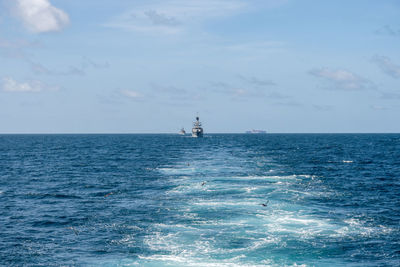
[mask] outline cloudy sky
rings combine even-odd
[[[332,132],[400,132],[400,0],[341,0],[331,1],[309,0],[87,0],[0,0],[0,133],[176,133],[182,126],[189,129],[194,118],[198,113],[205,127],[205,132],[241,132],[251,129],[262,129],[273,133]]]

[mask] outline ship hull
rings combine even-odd
[[[199,137],[203,137],[203,131],[204,130],[200,129],[193,128],[192,133],[192,137],[199,138]]]

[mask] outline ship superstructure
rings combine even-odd
[[[196,117],[196,121],[193,124],[192,133],[192,137],[203,137],[203,128],[200,126],[202,126],[200,120],[199,122],[199,117]]]

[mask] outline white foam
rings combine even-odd
[[[232,220],[228,221],[220,220],[211,220],[207,221],[204,221],[200,223],[200,225],[205,226],[210,226],[214,227],[219,226],[243,226],[247,224],[247,220]]]
[[[233,206],[237,207],[250,206],[254,207],[258,204],[256,202],[252,201],[241,201],[239,202],[234,200],[230,201],[207,200],[201,200],[203,201],[198,201],[190,203],[193,205],[200,206],[211,206],[215,207],[228,206]]]
[[[263,267],[274,266],[272,265],[267,265],[264,263],[260,264],[252,263],[246,263],[241,260],[247,256],[241,255],[224,260],[214,260],[209,258],[195,257],[188,257],[185,255],[177,254],[179,255],[161,255],[143,256],[139,256],[139,259],[147,261],[151,261],[160,262],[160,264],[164,264],[167,266],[175,266],[179,267],[183,266],[194,267]],[[144,263],[143,266],[147,266]],[[157,266],[163,266],[159,265]]]
[[[249,175],[247,176],[235,176],[217,177],[213,177],[212,176],[213,180],[229,180],[248,181],[266,181],[270,182],[289,181],[293,181],[297,180],[303,176],[293,175],[284,176],[274,175]]]
[[[313,176],[309,175],[296,175],[297,177],[306,178],[313,178]]]
[[[274,237],[270,236],[268,237],[260,238],[256,239],[248,249],[249,251],[255,250],[268,244],[279,244],[281,241],[281,239],[277,237]]]
[[[149,236],[144,239],[144,243],[152,250],[164,250],[169,251],[172,253],[177,253],[183,250],[180,245],[181,243],[177,237],[178,233],[170,233],[164,234],[160,232],[156,232],[151,236]]]
[[[278,237],[283,234],[289,234],[295,238],[300,238],[305,239],[312,238],[318,235],[332,233],[332,229],[336,229],[339,227],[325,219],[318,219],[309,215],[303,213],[299,211],[293,211],[275,210],[269,212],[259,213],[255,216],[262,220],[264,231],[270,235],[274,237]]]
[[[198,229],[189,225],[179,224],[170,224],[158,223],[153,226],[165,229],[171,229],[178,230],[176,229],[183,230],[192,230],[196,231]]]
[[[259,187],[246,187],[243,189],[247,192],[245,193],[251,193],[256,190],[261,188]]]
[[[168,174],[176,174],[174,175],[181,174],[187,174],[194,173],[199,170],[193,167],[181,168],[169,168],[165,167],[163,168],[158,168],[159,171]]]
[[[365,226],[363,222],[355,218],[351,218],[343,221],[346,225],[341,227],[340,228],[335,230],[335,234],[332,235],[336,237],[339,236],[343,237],[344,236],[352,236],[357,235],[367,237],[379,235],[386,235],[390,234],[395,230],[391,228],[386,226],[380,225],[372,227],[373,226]]]
[[[125,226],[125,228],[130,229],[141,231],[143,231],[143,228],[140,227],[135,225],[128,225],[130,226]]]
[[[117,240],[112,240],[111,243],[121,244],[125,244],[124,245],[129,247],[129,245],[134,244],[136,243],[135,239],[136,240],[134,235],[127,235],[122,238],[123,239]]]
[[[198,191],[202,189],[202,188],[200,184],[198,185],[194,184],[196,185],[180,185],[166,192],[168,194],[184,194],[189,192]]]
[[[206,160],[200,160],[188,165],[184,163],[157,169],[161,172],[169,175],[168,181],[177,186],[170,190],[166,194],[177,194],[181,197],[185,198],[194,192],[202,197],[191,198],[179,208],[179,217],[188,219],[189,223],[171,224],[154,224],[152,234],[143,239],[145,243],[155,254],[150,256],[146,255],[139,256],[141,266],[196,266],[280,266],[271,259],[260,262],[248,262],[246,255],[250,252],[274,246],[282,248],[286,246],[286,239],[306,240],[322,235],[331,236],[343,230],[343,234],[347,234],[343,227],[351,228],[350,223],[343,225],[338,225],[327,219],[314,217],[306,212],[311,210],[302,205],[291,204],[291,199],[317,195],[322,193],[290,189],[292,184],[316,177],[308,174],[278,175],[277,170],[267,170],[261,175],[247,175],[252,172],[238,165],[233,167],[239,160],[227,154],[217,152],[218,155],[210,153]],[[204,211],[217,211],[221,208],[239,214],[244,211],[239,217],[229,217],[216,220],[211,220],[199,215]],[[235,247],[227,247],[224,240],[231,237],[245,240],[242,245]],[[240,196],[240,199],[226,199],[215,192],[231,195]],[[262,167],[271,163],[260,161],[255,163]],[[266,207],[260,205],[267,197],[270,201]],[[215,257],[232,255],[229,259],[215,259]],[[285,266],[306,266],[294,264]],[[240,161],[246,166],[246,161]],[[207,183],[202,185],[206,179]]]

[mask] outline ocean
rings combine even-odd
[[[170,134],[134,134],[130,135],[0,135],[0,266],[286,266],[400,266],[400,134],[206,134],[204,138],[194,138]]]

